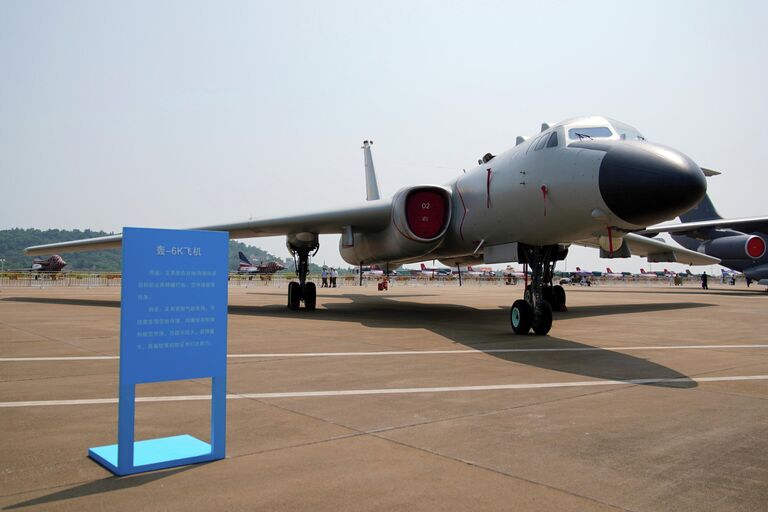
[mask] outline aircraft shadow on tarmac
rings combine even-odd
[[[497,352],[488,354],[505,361],[593,378],[613,380],[656,379],[682,379],[676,382],[651,382],[643,385],[673,388],[693,388],[698,384],[684,374],[644,358],[551,336],[517,336],[510,331],[508,309],[504,307],[484,309],[452,304],[428,304],[399,300],[409,295],[370,296],[355,294],[336,295],[351,302],[344,303],[332,302],[323,304],[323,308],[310,312],[289,310],[283,303],[261,306],[229,305],[229,314],[263,317],[294,318],[298,321],[314,320],[357,323],[372,328],[426,329],[458,344],[477,349],[571,349],[560,351],[536,352]],[[710,307],[716,305],[705,303],[644,303],[570,307],[568,312],[555,314],[555,321],[586,317]],[[77,299],[10,297],[2,300],[11,301],[86,306],[119,307],[119,301]]]
[[[137,487],[199,467],[199,465],[192,465],[167,470],[122,477],[110,477],[84,483],[84,484],[69,488],[46,495],[3,507],[3,511],[50,503],[104,493]]]

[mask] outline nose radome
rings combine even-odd
[[[706,192],[706,181],[703,173],[696,163],[680,152],[663,146],[645,142],[622,142],[611,146],[602,160],[599,175],[599,187],[603,199],[612,212],[625,221],[638,226],[646,226],[674,218],[698,204]]]

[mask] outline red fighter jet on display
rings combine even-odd
[[[68,264],[60,255],[56,254],[46,259],[40,258],[35,258],[30,267],[13,270],[10,271],[21,272],[60,272]]]
[[[197,228],[228,232],[233,239],[285,235],[288,249],[297,261],[297,280],[288,285],[288,307],[315,310],[317,297],[315,284],[307,279],[310,256],[318,251],[321,234],[340,234],[340,254],[350,265],[378,265],[383,268],[434,260],[450,268],[470,265],[518,262],[527,265],[531,273],[530,284],[510,309],[510,323],[516,334],[547,334],[552,326],[552,312],[565,306],[565,290],[552,282],[556,262],[565,259],[571,244],[595,247],[604,258],[628,258],[634,255],[646,256],[651,262],[667,261],[707,265],[719,262],[718,258],[636,234],[651,225],[673,219],[695,206],[707,192],[705,174],[693,160],[676,150],[645,139],[635,128],[615,120],[597,116],[570,119],[556,124],[543,123],[540,132],[531,137],[518,136],[514,147],[497,155],[487,153],[472,167],[443,184],[422,184],[402,187],[389,198],[380,198],[369,141],[363,143],[367,199],[344,208],[323,209],[286,216],[248,220]],[[121,245],[121,235],[29,247],[28,254],[113,248]]]
[[[243,252],[238,252],[239,258],[239,266],[238,271],[239,273],[254,274],[272,274],[285,269],[285,266],[279,263],[272,261],[265,263],[261,263],[258,265],[253,265]]]

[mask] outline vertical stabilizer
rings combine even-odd
[[[365,171],[366,187],[366,200],[370,201],[372,200],[376,200],[380,199],[377,179],[372,158],[371,147],[373,141],[366,140],[363,143]]]
[[[707,193],[699,204],[684,214],[680,215],[681,222],[695,222],[700,221],[721,219],[723,217],[720,217]]]

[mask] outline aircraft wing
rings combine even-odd
[[[768,233],[768,216],[736,219],[719,219],[673,224],[654,226],[646,229],[639,234],[677,233],[684,234],[706,229],[731,229],[746,233],[751,233],[756,231]]]
[[[274,236],[305,232],[320,234],[329,234],[342,233],[347,225],[357,232],[375,232],[385,228],[391,220],[392,201],[388,199],[370,201],[347,208],[273,218],[257,219],[225,224],[197,227],[191,229],[218,231],[228,231],[230,239]],[[34,246],[25,249],[26,254],[33,255],[56,253],[77,252],[119,248],[122,242],[122,234],[102,237]]]
[[[651,262],[674,262],[692,265],[708,265],[720,263],[720,259],[694,251],[680,247],[673,246],[662,241],[645,237],[637,234],[630,233],[624,235],[624,242],[628,247],[632,255],[645,257]],[[580,245],[599,248],[599,242],[596,238],[577,242]]]

